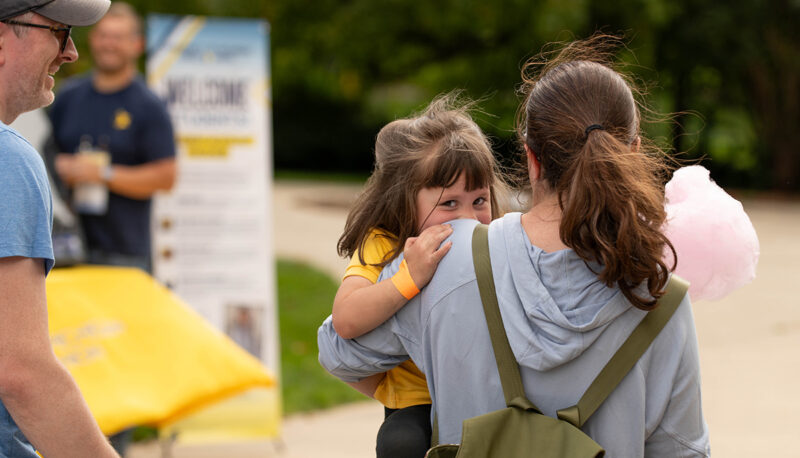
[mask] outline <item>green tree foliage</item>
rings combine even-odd
[[[434,95],[460,87],[469,97],[482,99],[478,122],[492,136],[500,154],[508,159],[517,154],[512,125],[519,100],[516,92],[521,64],[548,42],[585,37],[597,30],[626,33],[630,46],[619,57],[632,63],[638,79],[652,81],[647,98],[656,111],[677,113],[673,123],[664,122],[648,127],[648,132],[663,139],[668,148],[702,158],[720,182],[737,186],[800,189],[800,136],[796,132],[800,117],[800,0],[722,2],[718,0],[536,0],[440,0],[432,3],[391,0],[278,0],[255,2],[244,0],[130,0],[141,12],[257,17],[270,21],[273,93],[275,161],[279,168],[367,171],[371,168],[374,136],[384,123],[422,108]]]
[[[705,129],[697,135],[695,151],[711,156],[710,166],[719,170],[728,181],[741,185],[770,186],[781,189],[800,189],[800,136],[794,134],[800,124],[800,34],[797,27],[800,22],[800,2],[787,0],[767,2],[748,0],[730,3],[707,0],[681,0],[669,4],[676,12],[661,28],[649,45],[655,49],[656,59],[652,66],[667,78],[665,89],[672,96],[674,111],[694,110],[702,114],[707,124]],[[686,137],[677,136],[675,147],[679,150],[687,149]],[[676,132],[682,135],[685,125],[681,122]],[[680,116],[679,121],[686,121],[686,116]]]

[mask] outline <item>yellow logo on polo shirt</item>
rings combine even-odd
[[[121,108],[116,110],[113,124],[115,129],[120,130],[126,130],[131,125],[132,121],[131,114]]]

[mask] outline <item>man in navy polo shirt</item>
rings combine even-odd
[[[164,104],[146,86],[137,73],[137,60],[144,49],[140,19],[131,5],[115,1],[108,12],[90,32],[89,43],[96,67],[90,75],[68,81],[60,92],[50,112],[56,143],[62,153],[56,156],[56,170],[62,182],[76,190],[87,184],[108,189],[107,202],[77,208],[86,234],[90,263],[134,266],[150,272],[150,223],[151,197],[157,190],[169,190],[176,179],[175,150],[172,125]],[[105,163],[90,154],[74,154],[84,150],[99,151],[106,155]]]

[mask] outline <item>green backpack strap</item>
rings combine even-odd
[[[507,407],[513,406],[542,413],[539,409],[526,397],[518,365],[512,351],[503,325],[498,303],[491,265],[488,241],[488,225],[479,224],[474,227],[472,242],[472,251],[474,268],[485,315],[496,360]],[[438,445],[438,417],[435,412],[432,428],[432,446]]]
[[[514,356],[507,337],[499,308],[493,276],[488,241],[488,225],[478,224],[474,229],[472,241],[472,250],[474,267],[477,281],[495,356],[507,407],[517,407],[542,413],[526,396],[518,364]]]
[[[438,414],[434,411],[433,416],[432,433],[431,438],[431,442],[430,446],[433,447],[439,445],[438,419]]]
[[[639,360],[655,338],[670,319],[688,291],[689,283],[673,273],[666,287],[664,295],[659,299],[657,308],[649,312],[600,372],[575,406],[558,411],[558,417],[580,428],[605,400]]]

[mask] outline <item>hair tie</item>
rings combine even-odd
[[[591,131],[599,129],[600,130],[604,130],[603,126],[599,124],[592,124],[585,129],[585,135],[588,139],[588,136]]]

